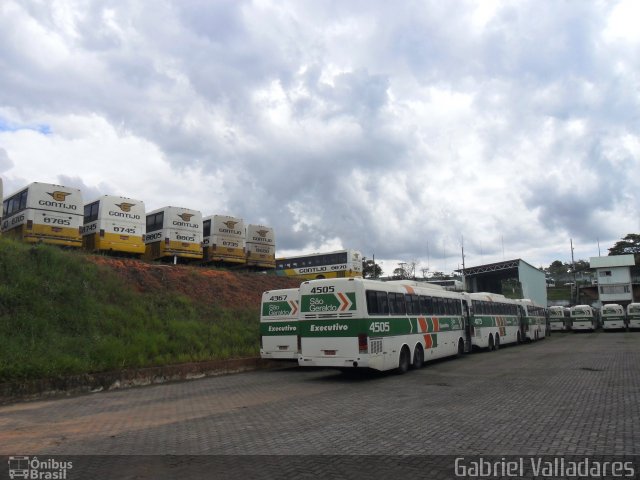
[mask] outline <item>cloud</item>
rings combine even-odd
[[[566,258],[566,240],[573,237],[586,247],[578,253],[588,256],[595,238],[612,244],[638,222],[639,180],[628,173],[639,170],[637,71],[637,36],[625,20],[633,10],[632,1],[613,4],[586,2],[445,2],[392,5],[385,2],[193,2],[155,2],[152,9],[135,2],[57,2],[49,4],[7,1],[0,8],[0,68],[0,146],[13,163],[0,162],[6,185],[26,181],[70,182],[86,191],[85,196],[113,193],[143,200],[149,209],[172,205],[244,217],[246,222],[274,225],[279,251],[301,252],[341,246],[358,248],[381,259],[427,261],[436,269],[457,267],[462,238],[471,264],[518,256],[535,265]]]

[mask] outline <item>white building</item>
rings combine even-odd
[[[631,280],[630,267],[635,265],[634,255],[616,255],[614,256],[590,257],[590,267],[595,270],[598,284],[598,289],[599,299],[602,304],[609,303],[617,303],[625,305],[633,301],[633,293]]]

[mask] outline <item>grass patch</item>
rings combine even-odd
[[[0,239],[0,382],[176,363],[257,355],[259,351],[259,312],[257,308],[229,309],[197,302],[186,296],[170,292],[142,294],[109,269],[89,262],[81,253],[44,245],[31,246],[7,239]]]

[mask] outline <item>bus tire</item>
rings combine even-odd
[[[461,339],[459,339],[457,348],[457,352],[456,356],[459,358],[463,356],[464,352],[464,341]]]
[[[412,365],[414,369],[421,369],[424,363],[424,352],[423,348],[421,344],[417,344],[416,349],[415,347],[414,354],[413,363]]]
[[[494,350],[499,350],[500,346],[500,336],[497,334],[496,333],[495,339]]]
[[[398,374],[403,374],[407,372],[409,368],[410,364],[410,352],[408,346],[404,345],[401,350],[399,358],[399,364],[397,370]]]
[[[488,347],[488,351],[492,352],[495,348],[493,336],[491,333],[489,336]]]
[[[521,344],[522,343],[521,334],[519,330],[517,333],[517,344]]]

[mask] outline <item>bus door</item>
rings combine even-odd
[[[528,329],[527,320],[527,316],[526,318],[524,307],[520,305],[518,305],[519,316],[520,334],[521,343],[524,343],[526,339],[527,338],[526,333]]]
[[[462,300],[463,314],[464,329],[465,335],[465,352],[468,353],[472,351],[472,335],[471,328],[472,330],[471,319],[470,308],[467,300]]]

